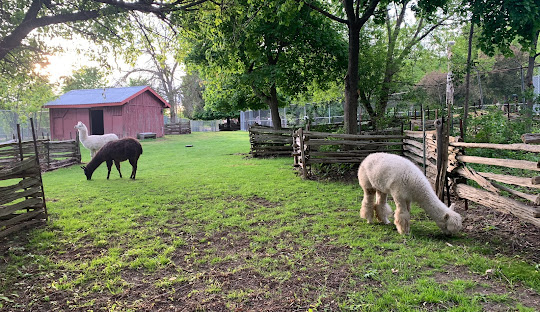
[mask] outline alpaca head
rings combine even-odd
[[[438,222],[436,222],[437,224],[444,234],[448,235],[452,235],[458,233],[462,228],[462,218],[459,214],[454,211],[454,204],[451,204],[448,211],[445,214],[442,220]]]
[[[93,172],[92,172],[85,166],[81,166],[81,167],[83,170],[87,178],[87,180],[91,180],[91,179]]]
[[[74,127],[75,129],[82,130],[86,128],[86,127],[80,120]]]

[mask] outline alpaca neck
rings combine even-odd
[[[88,132],[86,128],[81,128],[83,129],[78,129],[79,133],[79,136],[81,141],[85,141],[88,137]]]
[[[438,221],[444,217],[448,209],[448,207],[442,202],[439,199],[434,192],[428,192],[427,196],[421,198],[418,202],[419,206],[427,213],[432,220]]]
[[[98,153],[98,154],[95,155],[87,165],[86,167],[89,173],[92,174],[105,160],[102,156],[102,155]]]

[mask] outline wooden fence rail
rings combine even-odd
[[[293,129],[288,129],[276,130],[269,127],[266,127],[255,124],[249,127],[249,133],[251,148],[250,154],[254,157],[279,156],[288,156],[290,157],[293,151],[292,142]]]
[[[167,135],[191,134],[191,127],[190,122],[189,120],[185,121],[183,120],[177,123],[167,124],[164,125],[164,134]]]
[[[455,193],[459,197],[505,213],[510,213],[521,219],[540,227],[540,196],[537,191],[540,187],[540,180],[537,173],[540,169],[539,163],[532,161],[520,159],[508,159],[472,156],[473,149],[508,150],[540,154],[540,146],[527,144],[505,144],[471,143],[459,142],[459,138],[450,136],[448,146],[448,166],[447,171],[451,179],[451,184]],[[437,161],[437,145],[434,131],[426,131],[425,142],[421,131],[404,131],[407,137],[404,141],[404,155],[415,162],[421,167],[426,164],[426,175],[433,184],[437,173],[436,167]],[[531,177],[521,177],[504,174],[499,174],[488,172],[476,172],[469,164],[477,164],[508,168],[522,169],[529,173]],[[467,180],[476,182],[477,187],[466,184]],[[514,186],[520,187],[519,191]]]
[[[308,175],[312,164],[360,163],[366,157],[371,153],[380,152],[385,152],[401,154],[404,153],[402,149],[404,136],[400,134],[391,134],[383,135],[375,134],[353,135],[306,131],[299,129],[293,134],[293,152],[294,166],[299,168],[302,175],[305,179]]]
[[[81,162],[80,144],[79,144],[78,138],[75,140],[57,141],[41,140],[36,141],[38,156],[39,154],[39,161],[42,171],[48,171],[76,164]],[[0,170],[11,163],[20,159],[20,154],[27,155],[36,153],[34,152],[34,141],[26,141],[19,144],[18,142],[10,143],[0,144]]]

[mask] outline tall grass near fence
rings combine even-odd
[[[127,311],[150,310],[242,310],[246,311],[277,310],[411,311],[425,307],[455,311],[483,311],[496,304],[511,310],[531,311],[540,308],[534,301],[522,299],[525,288],[540,292],[540,273],[533,263],[495,253],[495,247],[471,240],[463,235],[451,238],[442,236],[436,225],[414,205],[412,212],[411,236],[399,236],[393,225],[367,225],[359,216],[362,189],[355,184],[303,180],[296,175],[290,158],[261,159],[248,157],[250,145],[246,132],[220,132],[172,136],[144,142],[136,180],[122,179],[113,170],[110,180],[106,180],[106,167],[101,165],[88,182],[78,165],[49,172],[43,175],[50,217],[50,226],[28,233],[27,243],[1,242],[7,246],[0,255],[0,306],[10,310],[104,310]],[[129,165],[123,163],[123,170],[130,170]],[[83,152],[83,162],[89,160]]]

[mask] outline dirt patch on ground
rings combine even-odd
[[[341,309],[340,304],[347,301],[348,294],[383,287],[380,283],[351,273],[351,268],[346,260],[350,252],[350,248],[322,242],[306,250],[285,233],[261,247],[252,247],[253,238],[241,231],[218,231],[208,235],[204,230],[189,233],[174,232],[185,241],[185,245],[177,247],[167,268],[154,271],[123,268],[116,282],[122,289],[116,294],[113,289],[94,288],[95,284],[85,283],[72,289],[60,289],[54,286],[59,279],[76,279],[78,273],[71,271],[44,272],[38,265],[23,266],[19,270],[20,278],[15,284],[8,287],[10,302],[4,300],[2,311],[64,311],[109,310],[114,306],[137,311],[305,311],[312,308],[317,311],[337,311]],[[521,257],[526,261],[534,264],[540,262],[540,234],[538,228],[522,222],[516,218],[484,207],[471,205],[466,211],[462,202],[458,201],[457,211],[464,216],[464,231],[466,236],[487,245],[498,253]],[[496,278],[494,272],[472,273],[465,267],[448,267],[442,272],[435,272],[432,277],[436,282],[445,284],[455,280],[473,281],[475,285],[468,290],[472,296],[478,297],[485,311],[507,311],[510,304],[518,303],[540,310],[540,294],[520,285],[512,285]],[[0,255],[11,253],[23,258],[31,252],[47,255],[56,261],[74,262],[87,260],[106,251],[96,247],[65,247],[65,252],[58,254],[53,251],[31,251],[24,249],[28,240],[24,232],[15,237],[0,240]],[[248,198],[236,198],[249,203],[254,210],[258,207],[272,208],[280,204],[255,196]],[[426,303],[418,309],[433,311],[449,308],[435,303]],[[494,295],[508,296],[508,301],[496,302],[487,298]],[[0,256],[0,272],[8,259]],[[175,224],[170,227],[181,229],[182,224]],[[78,246],[92,246],[90,242]],[[163,235],[165,241],[171,238]]]
[[[540,264],[540,227],[527,223],[512,215],[503,213],[493,209],[471,203],[469,203],[469,209],[465,211],[465,204],[463,200],[456,201],[456,211],[463,216],[463,232],[470,238],[474,240],[488,245],[499,253],[513,257],[517,256],[521,257],[526,261],[532,264]]]

